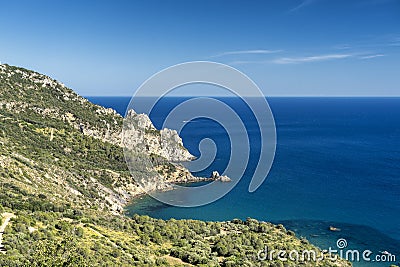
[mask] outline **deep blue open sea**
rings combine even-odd
[[[226,196],[214,203],[199,208],[180,208],[165,205],[149,197],[145,197],[135,200],[127,210],[128,214],[138,213],[164,219],[175,218],[188,218],[206,220],[227,220],[250,217],[275,223],[280,223],[324,249],[336,248],[336,239],[345,238],[348,244],[348,249],[370,250],[376,253],[387,251],[396,255],[397,265],[400,258],[400,98],[267,98],[275,118],[277,132],[277,151],[271,171],[262,186],[254,194],[247,191],[251,174],[258,160],[257,150],[259,139],[250,137],[253,152],[248,169],[238,185]],[[199,119],[186,125],[181,134],[185,145],[194,156],[199,156],[198,144],[200,140],[206,137],[213,139],[218,147],[217,157],[212,166],[196,175],[209,176],[212,170],[224,171],[229,153],[229,138],[221,126],[209,120]],[[241,116],[250,135],[257,133],[257,126],[248,109],[238,98],[221,99],[228,104]],[[166,98],[158,104],[158,108],[150,116],[156,127],[160,127],[163,120],[173,106],[185,100],[181,98]],[[130,99],[126,97],[88,97],[91,102],[116,109],[123,116]],[[355,266],[390,266],[390,263],[363,263],[354,263]],[[329,231],[329,226],[340,228],[340,232]],[[178,189],[174,194],[180,195]]]

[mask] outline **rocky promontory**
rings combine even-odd
[[[123,131],[124,136],[121,136],[123,146],[129,149],[133,149],[137,151],[141,151],[145,153],[158,155],[164,158],[168,161],[176,162],[189,161],[195,158],[183,145],[182,139],[181,139],[176,130],[169,129],[165,128],[159,131],[155,128],[147,114],[138,114],[132,109],[128,111],[128,112],[124,120]]]
[[[213,171],[211,177],[211,179],[218,181],[225,182],[231,182],[232,180],[228,176],[224,175],[220,175],[218,171]]]

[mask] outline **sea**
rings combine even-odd
[[[248,192],[248,187],[260,154],[260,142],[258,125],[248,106],[239,98],[231,97],[218,99],[230,106],[243,121],[249,136],[251,152],[247,168],[237,185],[222,198],[210,204],[194,208],[175,207],[161,203],[149,196],[144,196],[133,201],[126,209],[126,215],[143,214],[162,219],[196,219],[210,221],[225,221],[237,218],[244,220],[249,217],[278,224],[283,224],[286,228],[294,231],[298,237],[304,237],[322,249],[351,250],[359,250],[361,259],[353,261],[353,266],[389,266],[393,264],[399,265],[400,257],[400,98],[368,97],[271,97],[267,98],[275,120],[277,139],[275,158],[270,171],[262,185],[253,193]],[[212,120],[199,118],[186,123],[180,134],[185,147],[195,156],[200,156],[199,142],[205,138],[212,139],[217,147],[216,157],[210,166],[193,174],[208,178],[215,169],[223,174],[230,157],[230,138],[224,127]],[[156,128],[161,128],[165,119],[174,107],[188,100],[188,97],[166,97],[159,101],[156,108],[150,113],[150,117]],[[93,103],[112,108],[124,116],[130,97],[87,97]],[[361,255],[366,249],[371,251],[370,261],[364,260]],[[379,259],[385,259],[385,251],[396,256],[386,260],[391,262],[378,262]],[[339,239],[346,241],[346,247],[337,247]],[[171,195],[179,198],[180,190],[176,190]],[[331,231],[331,226],[340,231]]]

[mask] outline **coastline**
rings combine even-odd
[[[215,181],[219,181],[218,178],[212,177],[206,178],[208,177],[200,177],[192,175],[190,179],[183,179],[179,181],[170,182],[166,181],[171,185],[163,189],[159,189],[151,190],[151,192],[158,192],[160,193],[169,191],[178,189],[173,186],[175,185],[179,185],[184,186],[186,185],[191,186],[195,185],[199,183],[207,183]],[[145,196],[148,195],[147,191],[141,188],[140,187],[141,192],[137,192],[131,195],[130,199],[127,202],[127,204],[123,205],[123,212],[125,216],[126,207],[133,205],[136,200],[141,199]],[[219,182],[223,182],[225,181],[221,181]]]

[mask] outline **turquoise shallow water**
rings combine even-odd
[[[228,194],[217,202],[198,208],[180,208],[164,205],[149,197],[136,200],[127,210],[128,214],[138,213],[164,219],[173,218],[190,218],[206,220],[227,220],[250,217],[262,220],[280,223],[324,249],[336,247],[336,239],[343,238],[347,239],[349,249],[370,250],[376,253],[385,250],[397,255],[397,263],[400,258],[400,98],[273,98],[269,100],[276,122],[278,139],[276,156],[272,169],[263,185],[254,193],[246,192],[258,157],[260,142],[257,138],[257,126],[247,107],[238,99],[221,99],[231,106],[242,118],[249,133],[252,151],[249,166],[239,184]],[[195,155],[199,156],[198,143],[204,138],[212,138],[218,146],[217,158],[210,167],[196,174],[207,176],[214,170],[222,172],[226,166],[229,153],[229,139],[223,128],[209,120],[200,119],[186,125],[181,134],[185,146]],[[169,98],[160,102],[150,117],[156,126],[160,127],[165,117],[174,106],[185,99],[179,98]],[[130,98],[91,98],[93,102],[114,108],[123,115]],[[363,262],[353,264],[357,266],[390,266],[390,263],[369,263]],[[182,197],[180,190],[170,193],[172,197]],[[340,233],[329,231],[331,225],[341,229]]]

